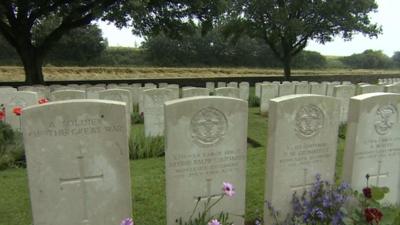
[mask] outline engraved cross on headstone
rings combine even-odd
[[[304,175],[302,184],[290,186],[291,190],[294,192],[299,190],[303,190],[307,188],[312,186],[314,184],[312,183],[307,183],[308,169],[304,169]]]
[[[212,180],[211,178],[207,178],[206,180],[207,186],[207,194],[202,196],[197,196],[195,197],[195,201],[199,201],[197,200],[204,201],[208,201],[209,197],[211,199],[215,199],[220,198],[221,194],[220,193],[216,194],[212,194],[211,189],[211,187],[212,183],[211,185]]]
[[[104,178],[104,174],[92,175],[88,175],[86,169],[84,161],[84,155],[82,151],[82,149],[80,149],[80,153],[77,158],[79,163],[79,177],[61,178],[60,179],[60,185],[62,190],[64,188],[61,186],[68,185],[79,185],[81,192],[81,196],[83,207],[83,217],[81,223],[82,224],[89,224],[88,211],[88,190],[85,183],[90,182],[100,181]]]
[[[382,162],[380,159],[378,162],[378,169],[376,174],[369,174],[369,179],[376,179],[376,186],[379,186],[379,182],[381,178],[387,178],[389,174],[389,172],[385,172],[383,173],[381,172],[382,168]]]

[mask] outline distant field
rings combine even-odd
[[[45,80],[49,81],[64,80],[99,80],[138,79],[149,79],[188,78],[198,78],[207,77],[211,78],[226,77],[240,77],[263,76],[282,76],[282,69],[261,69],[239,68],[176,68],[154,67],[44,67]],[[362,70],[340,69],[328,69],[324,70],[293,70],[293,75],[359,75],[389,74],[400,75],[400,70]],[[0,81],[24,81],[24,72],[22,67],[16,67],[4,66],[0,68]]]

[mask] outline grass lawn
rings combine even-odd
[[[165,184],[164,157],[131,161],[133,216],[136,224],[143,225],[166,225],[165,194]],[[250,108],[249,113],[249,128],[248,133],[249,139],[247,163],[246,219],[249,223],[258,217],[262,217],[266,153],[267,131],[267,118],[261,116],[258,112],[258,108]],[[31,213],[27,180],[27,174],[25,169],[9,169],[4,171],[0,171],[0,225],[31,225]],[[343,148],[343,139],[339,139],[339,151],[338,158],[341,159]],[[341,162],[337,162],[337,168],[340,172]],[[143,126],[137,126],[132,129],[143,129]]]

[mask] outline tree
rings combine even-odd
[[[306,47],[309,40],[315,40],[323,44],[333,40],[333,37],[339,35],[346,40],[351,40],[353,33],[362,33],[371,37],[377,36],[381,32],[381,28],[377,25],[371,23],[368,14],[377,9],[377,5],[374,0],[356,0],[352,1],[346,0],[233,0],[231,13],[227,16],[229,21],[225,29],[225,33],[231,35],[237,35],[243,33],[263,39],[269,46],[282,63],[286,79],[290,79],[292,59]]]
[[[393,62],[394,66],[399,67],[400,67],[400,51],[396,51],[392,57],[391,58]]]
[[[77,28],[66,33],[54,46],[49,52],[47,57],[45,59],[45,63],[50,63],[56,65],[67,65],[71,64],[75,65],[84,66],[96,58],[100,57],[103,52],[104,52],[108,45],[107,40],[103,38],[101,29],[97,25],[93,24],[89,24],[89,25],[82,27]]]
[[[344,57],[341,59],[344,63],[352,68],[363,69],[386,69],[390,67],[392,62],[391,59],[380,50],[376,51],[372,50],[369,49],[360,54],[354,54],[350,56],[346,57]]]
[[[0,31],[8,42],[15,48],[22,61],[24,68],[26,77],[25,82],[32,84],[44,82],[42,71],[42,66],[44,58],[49,51],[61,38],[67,32],[75,28],[87,25],[93,20],[102,16],[110,7],[119,2],[115,0],[92,0],[84,1],[38,0],[28,1],[2,0],[0,3]],[[39,33],[41,24],[50,18],[60,18],[53,21],[57,22],[55,28],[47,32]]]
[[[72,29],[90,24],[91,21],[101,18],[115,22],[120,26],[125,26],[129,25],[133,27],[135,33],[147,35],[147,34],[157,32],[164,30],[168,33],[178,35],[183,30],[189,31],[195,21],[199,21],[202,25],[204,31],[211,27],[214,21],[215,16],[223,12],[226,0],[211,1],[205,0],[150,0],[146,1],[130,0],[91,0],[81,1],[59,0],[36,0],[28,1],[6,0],[0,0],[0,32],[5,38],[16,50],[23,64],[26,76],[26,82],[31,84],[44,82],[42,71],[42,66],[44,58],[49,51],[61,38],[66,33]],[[55,21],[54,29],[49,30],[41,29],[41,25],[50,22]]]

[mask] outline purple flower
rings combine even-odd
[[[325,218],[325,216],[323,212],[318,208],[317,207],[314,211],[314,213],[317,217],[321,219],[321,220]]]
[[[330,200],[329,195],[325,194],[324,195],[322,199],[322,204],[324,208],[325,206],[325,208],[329,207],[331,203]]]
[[[121,221],[120,225],[134,225],[133,219],[131,218],[125,218],[125,219]]]
[[[223,182],[223,190],[225,194],[226,195],[230,197],[231,197],[235,194],[235,190],[233,185],[232,184],[227,182]]]
[[[208,221],[208,225],[221,225],[221,223],[216,219],[212,219],[209,223]]]

